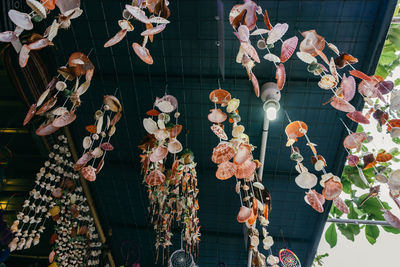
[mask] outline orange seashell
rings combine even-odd
[[[161,171],[157,170],[152,170],[147,176],[145,180],[146,183],[151,186],[154,186],[162,184],[165,180],[165,176]]]
[[[150,23],[149,23],[144,24],[146,25],[146,30],[148,30],[153,28],[153,25]],[[154,37],[154,35],[149,35],[149,39],[152,44]]]
[[[113,46],[118,43],[125,37],[127,33],[127,29],[121,29],[119,32],[107,41],[104,45],[105,48]]]
[[[339,196],[341,194],[343,186],[342,185],[340,182],[336,181],[332,178],[331,178],[324,182],[325,187],[322,193],[326,200],[332,200]]]
[[[393,158],[391,154],[386,153],[386,151],[385,151],[378,153],[378,154],[376,158],[376,161],[381,162],[386,162],[392,159]]]
[[[343,144],[347,149],[353,149],[358,148],[361,146],[362,142],[366,140],[367,138],[366,134],[362,132],[358,133],[353,133],[349,135],[344,139]]]
[[[255,62],[260,63],[260,59],[256,50],[249,42],[241,42],[241,46],[247,55],[252,58]]]
[[[239,165],[243,163],[247,160],[251,159],[251,146],[247,144],[242,143],[239,147],[237,152],[233,160],[233,162],[237,165]]]
[[[227,161],[218,165],[218,168],[216,173],[216,177],[220,180],[225,180],[230,178],[234,175],[235,175],[237,167],[235,164],[229,161]]]
[[[243,163],[239,165],[237,165],[237,169],[235,174],[236,178],[240,179],[249,177],[255,172],[256,168],[256,162],[255,164],[252,160],[248,159]]]
[[[310,30],[301,33],[304,38],[304,39],[300,44],[299,49],[301,52],[305,52],[311,54],[315,58],[318,54],[317,50],[318,51],[322,51],[324,49],[325,45],[325,38],[317,34],[315,30]]]
[[[40,2],[49,10],[53,10],[55,9],[56,1],[57,0],[41,0]]]
[[[82,177],[91,182],[96,180],[96,172],[95,174],[96,169],[94,167],[90,166],[85,166],[87,167],[84,167],[80,170]]]
[[[336,109],[345,112],[353,112],[356,110],[354,106],[349,103],[349,102],[342,98],[336,97],[337,96],[333,97],[331,102],[330,105]]]
[[[315,164],[318,160],[322,160],[324,163],[324,167],[326,167],[326,161],[322,155],[317,155],[317,156],[318,157],[312,156],[311,160],[312,164]]]
[[[281,63],[278,67],[277,65],[276,74],[277,86],[279,90],[282,90],[285,84],[286,76],[285,68],[283,64]]]
[[[319,200],[317,195],[313,191],[309,190],[311,191],[306,192],[306,198],[305,196],[306,203],[310,205],[312,208],[320,213],[323,213],[324,209],[323,206]]]
[[[176,124],[178,125],[175,125],[172,129],[171,127],[170,134],[170,138],[175,138],[181,133],[182,129],[182,125]]]
[[[341,69],[344,67],[349,64],[354,64],[358,62],[358,59],[349,54],[345,53],[339,53],[341,54],[337,57],[336,57],[334,61],[337,68]]]
[[[266,9],[264,12],[264,23],[269,31],[272,29],[272,25],[271,25],[267,11]]]
[[[226,142],[221,142],[218,146],[213,149],[212,160],[214,163],[219,164],[228,161],[234,157],[235,153],[235,151],[230,143]]]
[[[391,119],[393,120],[389,120],[387,126],[387,130],[390,132],[394,126],[396,128],[399,127],[400,127],[400,119]]]
[[[225,105],[231,100],[231,96],[229,92],[225,90],[221,89],[215,89],[217,90],[213,90],[209,95],[209,100],[217,104],[225,104]]]
[[[365,170],[371,168],[377,164],[377,162],[373,154],[372,153],[368,153],[363,156],[364,166],[363,170],[364,169]]]
[[[152,154],[150,156],[150,161],[155,162],[157,162],[164,159],[167,156],[168,152],[168,148],[164,146],[158,146],[152,150]]]
[[[94,65],[86,55],[80,52],[75,52],[70,55],[68,62],[69,67],[72,67],[76,76],[78,76],[85,75],[87,71],[94,69]],[[83,64],[78,64],[76,61],[79,60],[79,63],[82,63],[83,61]]]
[[[41,136],[46,136],[51,134],[55,132],[60,128],[55,126],[51,123],[53,122],[49,122],[45,124],[44,124],[41,126],[35,131],[36,135]]]
[[[141,60],[147,64],[152,65],[153,63],[153,59],[150,54],[148,49],[146,47],[142,46],[141,45],[137,43],[133,43],[132,46],[133,49],[136,54]]]
[[[208,120],[214,123],[218,124],[224,122],[227,118],[227,114],[225,113],[220,109],[211,109],[210,112],[212,112],[208,114]]]
[[[251,75],[250,79],[252,83],[253,87],[253,89],[257,97],[261,96],[260,95],[260,92],[259,83],[256,77],[252,72]]]
[[[93,134],[96,134],[97,132],[97,126],[95,125],[89,125],[84,128],[89,132]]]
[[[268,220],[269,214],[269,208],[267,204],[264,204],[263,209],[263,216],[264,216],[266,220]]]
[[[287,125],[285,129],[285,132],[289,139],[293,139],[297,140],[298,137],[301,137],[305,135],[306,132],[307,134],[308,127],[305,122],[299,121],[294,121]]]
[[[258,203],[256,198],[254,197],[253,196],[252,203],[252,210],[253,214],[257,216],[258,212]]]
[[[247,222],[249,225],[253,225],[256,221],[257,217],[257,214],[254,213],[254,209],[251,210],[251,215],[249,219],[248,218]]]
[[[146,112],[146,115],[151,116],[157,116],[161,113],[155,109],[152,109]]]
[[[249,208],[244,206],[241,206],[239,212],[237,216],[237,220],[239,223],[243,223],[245,222],[251,217],[252,213],[252,209]]]
[[[364,73],[358,70],[352,70],[348,72],[353,76],[363,80],[370,81],[374,80],[372,79],[373,78]]]

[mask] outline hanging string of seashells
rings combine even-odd
[[[61,191],[61,187],[66,187],[74,184],[73,180],[80,177],[72,171],[73,162],[71,160],[71,155],[67,143],[67,138],[62,135],[58,136],[59,144],[54,144],[47,160],[44,165],[37,174],[34,188],[30,191],[29,198],[24,202],[22,211],[17,214],[17,218],[11,226],[11,231],[14,233],[15,237],[9,245],[10,251],[26,249],[39,243],[41,235],[45,229],[44,224],[51,215],[55,220],[61,209],[51,201],[58,197]]]
[[[147,134],[139,146],[142,151],[141,160],[144,178],[143,183],[147,183],[148,191],[150,220],[153,225],[156,232],[156,244],[157,254],[156,263],[158,260],[159,250],[161,246],[163,250],[163,263],[168,257],[165,252],[172,244],[171,239],[173,234],[172,231],[173,222],[176,221],[182,226],[182,231],[181,236],[186,252],[198,256],[198,251],[200,232],[199,220],[197,216],[197,212],[199,208],[197,197],[198,193],[197,184],[196,164],[194,161],[193,153],[187,149],[184,150],[182,145],[177,138],[182,129],[182,125],[178,124],[179,112],[177,111],[178,103],[174,96],[165,94],[162,98],[157,98],[154,104],[154,108],[146,113],[150,117],[143,119],[143,124]],[[168,159],[168,153],[173,154],[173,163],[171,169],[167,169]],[[174,116],[175,122],[172,121],[170,115],[175,110]],[[155,108],[159,109],[161,113],[157,110]]]
[[[262,8],[252,1],[246,1],[242,4],[237,4],[230,10],[229,19],[230,23],[234,29],[234,33],[240,42],[240,47],[235,61],[241,65],[246,69],[249,79],[252,83],[254,91],[258,98],[260,94],[259,84],[255,75],[252,70],[255,66],[255,62],[260,64],[260,59],[256,50],[251,43],[250,36],[257,36],[261,38],[257,41],[257,48],[261,50],[266,49],[268,53],[262,58],[271,62],[276,66],[276,75],[277,85],[280,90],[282,90],[284,86],[286,78],[286,71],[283,63],[290,59],[296,49],[298,41],[298,37],[294,36],[284,41],[282,39],[290,26],[286,23],[278,23],[272,27],[266,10],[262,14]],[[269,50],[275,46],[278,41],[282,43],[281,47],[280,58]],[[257,15],[262,15],[266,29],[257,27]],[[254,31],[250,33],[253,29]]]
[[[36,134],[40,136],[45,136],[54,133],[60,128],[68,125],[76,119],[75,111],[81,104],[80,96],[86,92],[90,86],[90,83],[94,73],[94,65],[86,55],[80,52],[73,52],[69,58],[67,65],[62,67],[58,68],[58,76],[54,76],[38,99],[36,103],[32,104],[24,120],[23,125],[27,125],[35,115],[38,115],[46,118],[46,121],[36,130]],[[66,98],[62,105],[56,106],[58,100],[58,96],[61,91],[64,94]],[[75,84],[71,89],[67,89],[67,81],[72,81],[75,80]],[[85,77],[86,81],[80,84],[79,82],[83,75]],[[66,106],[69,100],[72,105],[69,110]],[[61,75],[65,80],[59,80]]]
[[[19,64],[22,68],[25,67],[28,61],[30,51],[35,50],[40,50],[48,46],[53,46],[52,40],[57,36],[59,29],[68,29],[71,24],[71,20],[79,17],[84,12],[80,7],[80,1],[78,0],[67,1],[45,0],[38,1],[36,0],[26,0],[26,4],[33,10],[28,14],[12,9],[11,8],[8,12],[9,19],[17,26],[13,31],[0,32],[0,42],[12,42],[17,41],[24,30],[33,30],[33,22],[31,21],[38,22],[47,18],[47,14],[54,10],[57,5],[61,13],[46,30],[43,36],[39,34],[33,34],[21,48],[18,52],[19,54]]]
[[[146,47],[147,41],[153,42],[154,35],[162,32],[166,28],[166,24],[171,22],[167,20],[170,15],[170,11],[168,7],[169,3],[167,0],[157,0],[153,1],[147,0],[132,0],[131,5],[126,4],[122,15],[124,19],[117,22],[121,29],[115,36],[114,36],[104,44],[104,47],[110,47],[118,43],[126,36],[127,32],[130,32],[134,30],[134,26],[131,24],[130,20],[134,19],[146,25],[146,30],[140,33],[144,37],[142,45],[135,42],[131,45],[137,56],[144,62],[149,65],[153,64],[153,60],[148,49]],[[146,10],[150,13],[149,18],[146,14]]]
[[[272,237],[268,234],[267,227],[269,223],[268,218],[271,207],[271,197],[268,191],[257,177],[256,170],[262,165],[258,160],[254,160],[252,152],[255,148],[250,142],[248,137],[245,133],[245,127],[238,124],[242,121],[238,111],[240,100],[232,97],[228,91],[219,88],[211,92],[209,96],[210,100],[214,103],[214,109],[211,109],[207,119],[213,123],[211,129],[215,135],[219,138],[220,142],[214,149],[211,160],[218,165],[216,176],[218,180],[226,180],[234,176],[236,180],[236,192],[239,194],[241,206],[237,217],[237,221],[246,224],[250,241],[250,250],[253,256],[252,264],[256,266],[266,266],[266,257],[258,250],[260,234],[256,226],[258,220],[262,226],[263,246],[264,250],[270,250],[274,242]],[[225,131],[222,123],[226,121],[229,116],[229,122],[233,124],[232,129],[232,137],[228,142],[228,137]],[[279,263],[279,259],[271,254],[267,262],[274,266]],[[217,104],[226,107],[227,114],[217,107]],[[242,191],[244,196],[242,199]]]
[[[111,95],[104,95],[103,104],[101,108],[95,112],[94,116],[95,120],[95,124],[86,126],[86,130],[91,134],[83,139],[83,144],[84,152],[74,165],[74,171],[79,171],[84,178],[89,181],[96,181],[96,175],[100,172],[104,165],[104,159],[107,151],[112,151],[114,148],[110,141],[111,137],[116,133],[116,125],[122,116],[122,106],[117,98]],[[93,167],[97,159],[101,159],[100,160],[96,168]],[[91,166],[87,164],[92,160]],[[97,141],[99,142],[98,146],[95,145]]]

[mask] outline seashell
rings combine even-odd
[[[174,96],[170,95],[166,95],[161,98],[159,98],[157,97],[155,102],[154,105],[164,113],[169,113],[173,111],[178,107],[178,103],[176,98]]]
[[[96,159],[102,157],[102,156],[104,153],[102,149],[100,148],[102,147],[96,147],[91,153],[92,157]]]
[[[51,41],[56,37],[58,33],[58,29],[60,28],[60,24],[58,23],[56,19],[54,19],[52,24],[47,28],[43,36],[47,38],[50,42]]]
[[[302,61],[308,64],[317,63],[317,61],[315,57],[314,57],[310,54],[306,52],[296,52],[297,57]]]
[[[300,173],[295,179],[296,184],[301,188],[306,189],[310,189],[314,187],[317,183],[317,177],[313,174],[306,171],[304,171]]]
[[[243,223],[245,222],[251,217],[252,213],[252,209],[249,208],[244,206],[241,206],[239,212],[237,216],[237,220],[239,223]]]
[[[52,123],[53,126],[58,128],[63,127],[70,124],[71,123],[76,119],[76,115],[73,111],[71,112],[67,112],[62,115],[54,120]]]
[[[36,111],[36,115],[40,115],[43,114],[52,108],[57,102],[57,96],[54,96],[52,97],[45,102],[40,109]]]
[[[108,133],[109,137],[113,136],[115,134],[116,128],[114,124],[113,127],[112,125]]]
[[[158,129],[157,123],[152,119],[150,118],[147,118],[143,119],[143,125],[146,131],[150,134],[154,134]]]
[[[153,170],[146,176],[145,181],[148,185],[153,186],[159,185],[163,183],[165,180],[165,176],[161,171],[157,170]]]
[[[29,44],[28,47],[31,50],[40,50],[48,46],[52,46],[54,45],[50,40],[46,38],[43,38]]]
[[[33,244],[34,246],[38,244],[40,240],[40,235],[38,234],[34,237],[33,242]]]
[[[254,92],[255,92],[256,97],[259,97],[260,95],[260,90],[258,81],[256,77],[253,73],[251,73],[251,77],[250,79],[252,83]]]
[[[60,116],[67,112],[68,112],[67,108],[63,107],[58,107],[54,109],[50,112],[52,115],[59,116]]]
[[[168,151],[173,154],[176,154],[182,151],[183,147],[182,145],[178,140],[174,138],[173,140],[168,143]]]
[[[260,189],[260,190],[264,190],[264,187],[262,183],[260,182],[254,182],[253,185],[254,187]]]
[[[220,123],[224,122],[227,118],[227,117],[226,113],[222,112],[222,110],[220,109],[211,109],[210,112],[211,112],[208,116],[208,120],[214,123]]]
[[[251,236],[250,241],[251,246],[256,247],[259,245],[259,239],[258,237],[254,235],[255,236]]]
[[[11,31],[5,31],[0,33],[0,42],[12,42],[18,40],[18,37],[15,32]]]
[[[141,33],[141,36],[148,36],[157,34],[163,31],[166,27],[166,25],[164,24],[159,24],[158,26],[154,27],[151,28],[146,30]]]
[[[254,60],[255,62],[260,63],[260,59],[256,50],[249,42],[241,42],[241,46],[246,54]]]
[[[104,106],[105,105],[107,105],[111,111],[116,112],[121,112],[122,110],[122,105],[121,105],[119,100],[114,96],[110,95],[105,95],[103,99]]]
[[[234,175],[235,175],[237,167],[235,164],[229,161],[225,161],[218,165],[218,170],[217,168],[216,175],[217,179],[221,180],[225,180],[230,178]]]
[[[172,128],[170,130],[169,137],[171,138],[175,138],[181,133],[182,129],[182,125],[177,124]]]
[[[19,54],[19,64],[21,68],[24,68],[27,64],[29,57],[30,50],[26,44],[22,46],[20,51]]]
[[[101,130],[102,132],[103,120],[103,116],[102,116],[97,120],[96,127],[96,134],[100,134]]]
[[[257,13],[258,7],[256,3],[252,1],[249,1],[244,4],[239,5],[235,5],[230,12],[229,16],[229,20],[231,24],[235,29],[238,28],[239,24],[243,21],[245,25],[250,29],[248,30],[252,30],[255,28],[257,20]]]
[[[242,143],[239,147],[233,159],[234,163],[237,165],[243,164],[246,161],[250,159],[251,159],[251,149],[250,145]]]
[[[228,138],[224,130],[221,126],[217,124],[213,124],[211,127],[212,132],[216,135],[221,139],[223,140],[227,140]]]
[[[235,127],[234,125],[232,132],[232,136],[237,138],[239,137],[244,133],[245,129],[243,125],[236,125]]]
[[[274,256],[272,254],[268,256],[267,261],[268,264],[271,265],[279,264],[279,260],[280,261],[278,257]]]
[[[290,26],[286,23],[280,24],[282,23],[277,23],[268,33],[267,44],[273,44],[284,36],[287,31],[289,27]]]
[[[353,133],[349,135],[344,139],[343,144],[347,149],[354,149],[359,147],[367,138],[366,134],[362,132],[358,133]]]
[[[153,162],[157,162],[162,160],[167,156],[168,152],[168,148],[164,146],[159,146],[155,148],[153,148],[152,153],[150,156],[150,161]]]
[[[133,25],[129,22],[130,21],[125,19],[123,20],[118,20],[118,24],[122,30],[126,30],[128,32],[135,30],[134,29]]]
[[[340,85],[342,90],[344,100],[349,101],[351,101],[353,98],[355,94],[356,84],[355,80],[353,76],[346,77],[346,75],[344,72],[343,75],[342,80]]]
[[[230,143],[226,142],[220,142],[217,147],[216,146],[213,150],[212,158],[211,158],[214,163],[219,164],[228,161],[234,157],[235,153],[235,151]]]
[[[306,192],[305,200],[307,204],[308,204],[314,209],[320,213],[323,213],[324,209],[316,194],[313,191],[309,190],[310,191]]]
[[[104,44],[104,46],[105,48],[113,46],[121,41],[126,35],[128,30],[126,29],[122,29],[118,32]]]
[[[26,0],[26,4],[37,14],[42,18],[45,19],[47,16],[47,14],[45,6],[38,1],[34,0]]]
[[[249,159],[239,165],[237,165],[237,169],[235,174],[236,178],[240,179],[249,177],[253,174],[256,169],[256,164],[251,160]]]
[[[355,155],[350,154],[350,155],[347,156],[348,164],[348,165],[353,167],[357,166],[357,165],[359,162],[359,157]]]
[[[354,64],[358,62],[358,59],[349,54],[345,53],[340,53],[338,57],[336,57],[334,61],[335,61],[336,66],[340,69],[344,67],[349,64]]]
[[[51,134],[55,132],[59,129],[59,127],[55,127],[52,123],[50,121],[42,125],[35,131],[36,135],[41,136],[46,136]]]
[[[335,78],[334,76],[329,74],[326,74],[322,76],[320,81],[318,82],[318,86],[323,89],[328,90],[333,88],[336,87],[337,83]]]
[[[322,193],[324,197],[328,200],[332,200],[336,198],[341,194],[342,190],[342,185],[340,182],[336,181],[332,178],[331,178],[324,182],[324,184],[325,186]]]
[[[269,61],[277,63],[280,63],[281,61],[279,57],[271,53],[269,53],[265,55],[264,56],[263,58]]]
[[[333,57],[331,57],[330,60],[329,65],[329,69],[331,74],[335,79],[336,82],[339,81],[338,72],[337,72],[335,63]]]
[[[261,50],[263,50],[267,48],[267,45],[265,39],[259,39],[257,42],[257,48]]]
[[[235,98],[231,98],[227,104],[226,110],[229,114],[230,113],[234,112],[238,108],[240,104],[240,100]]]
[[[286,40],[282,43],[281,51],[280,60],[282,63],[286,62],[292,56],[296,49],[298,43],[298,39],[297,35]]]
[[[55,206],[53,207],[49,210],[50,217],[51,216],[55,216],[59,214],[60,212],[60,208],[59,206]]]
[[[105,142],[101,144],[100,147],[105,151],[110,151],[114,150],[114,148],[111,143],[107,142]]]
[[[44,101],[47,97],[50,92],[50,89],[46,89],[40,96],[37,101],[36,106],[39,107]]]
[[[37,107],[36,103],[34,104],[32,104],[26,115],[26,116],[23,122],[23,126],[24,126],[29,123],[29,122],[35,114],[36,112],[36,107]]]
[[[281,64],[277,66],[276,70],[276,74],[275,78],[277,81],[277,86],[279,90],[282,90],[285,84],[286,76],[285,68],[283,64],[281,62]]]
[[[169,133],[168,130],[164,129],[158,129],[154,134],[157,140],[162,141],[163,141],[169,137]]]
[[[58,81],[56,84],[55,88],[59,91],[63,91],[67,88],[67,84],[66,83],[62,81]]]
[[[148,23],[159,24],[169,24],[170,22],[170,21],[162,17],[158,17],[160,16],[157,17],[153,17],[149,18]]]
[[[266,34],[270,31],[269,30],[260,28],[257,28],[257,29],[253,31],[250,35],[253,36],[261,35]]]
[[[349,214],[349,209],[345,203],[340,197],[336,197],[333,201],[334,205],[342,212],[346,214]]]
[[[54,261],[55,253],[54,251],[51,251],[49,255],[49,262],[52,263]]]
[[[96,172],[95,174],[96,169],[93,167],[89,165],[90,166],[83,167],[80,171],[81,174],[83,178],[91,182],[96,180]]]
[[[136,54],[141,60],[147,64],[152,65],[153,63],[153,59],[150,54],[148,49],[146,47],[142,46],[137,43],[133,43],[132,46],[133,49]]]
[[[398,229],[400,229],[400,219],[388,210],[383,210],[384,212],[383,217],[384,215],[385,220],[392,226]]]
[[[76,92],[77,96],[81,96],[82,95],[87,91],[90,86],[90,82],[92,81],[89,80],[87,80],[81,84],[76,90]]]
[[[355,110],[354,106],[352,105],[347,101],[341,98],[334,96],[336,97],[333,97],[331,102],[330,105],[336,109],[345,112],[354,112]]]
[[[368,80],[362,80],[358,87],[358,92],[362,95],[369,98],[375,98],[380,96],[380,97],[382,96],[378,89],[376,87],[378,83],[378,81],[374,80],[366,81]]]
[[[139,8],[140,7],[129,5],[125,5],[125,9],[137,20],[141,22],[147,24],[145,23],[150,23],[150,22],[144,11]]]
[[[13,9],[11,9],[8,11],[8,15],[10,19],[14,24],[23,29],[28,31],[33,29],[33,24],[29,15],[30,14],[23,13]]]
[[[305,52],[310,54],[314,57],[318,56],[318,51],[322,51],[324,49],[325,45],[325,41],[323,37],[317,34],[315,30],[310,30],[301,33],[304,38],[304,39],[300,44],[299,49],[301,52]]]
[[[73,167],[74,171],[78,171],[79,170],[83,167],[92,159],[93,159],[92,151],[87,151],[89,152],[84,153],[77,161],[74,165]]]
[[[382,81],[378,83],[377,86],[378,91],[383,95],[390,93],[393,89],[394,87],[394,83],[391,81]]]
[[[340,54],[339,50],[334,44],[330,43],[327,42],[328,47],[336,54],[339,55]]]
[[[364,124],[368,124],[370,123],[369,119],[365,117],[362,113],[363,112],[358,111],[354,111],[354,112],[347,113],[346,116],[352,120],[358,123]]]

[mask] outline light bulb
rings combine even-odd
[[[268,120],[275,120],[277,117],[277,110],[275,106],[269,106],[266,111]]]

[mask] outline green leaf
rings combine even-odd
[[[375,74],[376,75],[381,76],[384,80],[388,75],[389,73],[387,69],[382,65],[378,64]]]
[[[393,233],[394,234],[398,234],[400,233],[400,229],[395,228],[391,226],[382,226],[383,229],[387,232]]]
[[[376,239],[378,238],[379,234],[379,228],[375,225],[366,225],[365,230],[365,234],[368,241],[372,245],[376,243]]]
[[[398,137],[394,137],[396,138],[392,138],[392,141],[397,144],[400,144],[400,138]]]
[[[379,64],[386,65],[390,65],[396,58],[395,50],[390,49],[386,51],[383,51],[379,60]]]
[[[355,224],[348,224],[348,226],[347,226],[351,232],[355,235],[358,235],[360,232],[360,226]]]
[[[327,229],[325,233],[325,239],[330,246],[332,248],[336,246],[337,242],[337,235],[336,228],[334,223],[331,223],[331,224]]]
[[[358,124],[356,131],[357,132],[364,132],[364,129],[362,125],[360,124]]]
[[[351,192],[351,182],[350,184],[349,180],[345,179],[342,179],[341,181],[343,188],[343,192],[347,193],[345,194],[350,194]]]
[[[343,173],[344,173],[349,181],[356,186],[363,189],[367,189],[368,188],[367,184],[366,186],[362,180],[361,180],[357,167],[345,166],[344,169]],[[368,176],[367,174],[366,176]]]
[[[348,219],[358,219],[359,217],[360,216],[356,213],[354,208],[352,204],[350,205],[348,205],[350,213],[349,211],[349,214],[347,216]]]
[[[400,85],[400,78],[397,78],[394,82],[395,87],[396,86]]]
[[[344,224],[337,224],[338,230],[348,239],[352,241],[354,241],[354,235],[350,229]]]
[[[364,206],[359,207],[359,209],[364,211],[365,213],[377,216],[382,216],[383,212],[381,210],[382,208],[377,198],[375,197],[369,199],[362,205]],[[357,205],[359,205],[362,200],[369,194],[367,193],[359,197],[359,202],[358,200]]]

